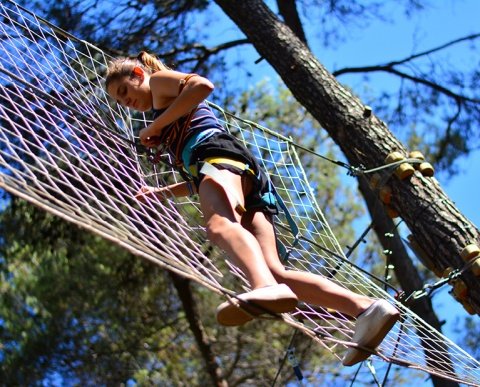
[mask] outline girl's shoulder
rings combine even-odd
[[[165,82],[179,82],[180,80],[185,78],[189,74],[173,70],[166,69],[164,70],[158,71],[154,73],[150,76],[150,81],[151,85],[154,84]]]
[[[149,84],[152,95],[154,102],[154,107],[164,107],[169,105],[172,101],[172,100],[178,96],[179,85],[181,81],[186,74],[179,72],[171,70],[162,70],[157,72],[156,72],[150,76]]]

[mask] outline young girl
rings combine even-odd
[[[399,317],[399,311],[384,300],[375,300],[352,292],[321,276],[312,273],[285,269],[278,256],[272,218],[276,211],[275,203],[262,201],[262,196],[268,192],[267,178],[250,152],[222,127],[204,101],[214,89],[213,83],[201,76],[174,71],[166,67],[157,59],[142,51],[136,58],[119,58],[110,63],[105,86],[108,94],[122,106],[142,112],[154,110],[154,121],[139,133],[140,140],[146,147],[156,147],[161,143],[173,157],[177,165],[192,176],[194,184],[183,182],[164,187],[141,187],[136,197],[143,201],[150,197],[186,196],[198,192],[201,209],[205,218],[207,235],[211,242],[223,249],[236,265],[241,268],[250,283],[252,290],[221,304],[217,309],[217,321],[224,326],[238,326],[267,311],[274,313],[284,313],[294,311],[298,301],[334,309],[357,318],[353,342],[372,349],[378,346]],[[343,360],[344,365],[352,365],[367,358],[369,353],[350,346]]]

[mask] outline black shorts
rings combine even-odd
[[[253,179],[253,186],[251,191],[245,198],[245,207],[247,210],[252,209],[257,209],[272,214],[277,214],[278,212],[276,205],[267,203],[262,199],[263,195],[271,191],[272,189],[267,176],[252,153],[239,141],[234,136],[227,132],[221,132],[215,134],[203,141],[193,149],[190,160],[192,165],[196,165],[198,170],[200,170],[203,160],[214,157],[222,157],[245,163],[250,170],[252,170],[255,175]],[[219,169],[226,169],[238,175],[251,172],[249,172],[228,164],[221,164],[213,163]],[[200,183],[204,176],[200,174],[193,179],[198,191]]]

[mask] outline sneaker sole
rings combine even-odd
[[[372,348],[372,352],[382,341],[398,320],[401,314],[397,313],[390,316],[386,321],[381,330],[367,343],[362,345],[363,347]],[[348,362],[342,360],[342,364],[345,366],[352,366],[366,359],[373,354],[369,352],[360,350],[356,348],[350,347],[348,351],[355,351],[354,355]]]
[[[287,313],[295,310],[298,303],[297,298],[285,298],[269,300],[262,300],[250,299],[245,301],[237,299],[225,302],[218,307],[217,319],[218,323],[224,326],[239,326],[263,314],[270,314]]]

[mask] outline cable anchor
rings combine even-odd
[[[299,366],[299,362],[295,355],[295,348],[288,348],[287,351],[287,358],[288,362],[292,365],[294,372],[298,380],[303,380],[303,375]]]

